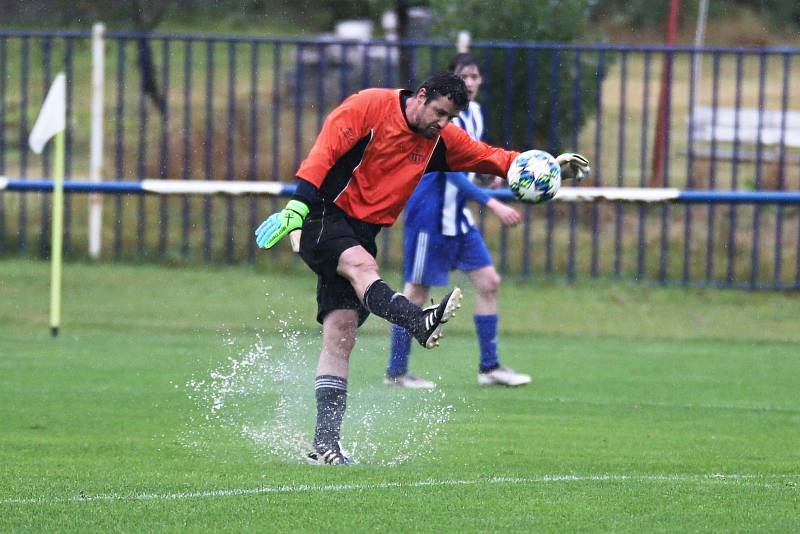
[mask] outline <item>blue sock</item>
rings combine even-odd
[[[396,325],[392,325],[391,330],[391,347],[389,365],[387,372],[387,376],[399,376],[405,374],[407,371],[408,360],[411,350],[412,334],[406,329]]]
[[[475,315],[474,318],[480,353],[480,371],[487,371],[496,368],[499,364],[499,358],[497,352],[498,314],[491,315]]]

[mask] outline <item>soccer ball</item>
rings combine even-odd
[[[519,200],[529,203],[539,203],[551,200],[560,188],[561,182],[560,166],[552,155],[544,151],[538,150],[530,150],[521,153],[513,160],[508,172],[507,179],[511,190]]]

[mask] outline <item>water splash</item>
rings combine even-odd
[[[223,337],[223,346],[233,354],[211,370],[188,380],[185,387],[188,396],[198,407],[199,413],[190,417],[181,441],[186,446],[199,451],[208,450],[221,438],[241,440],[256,456],[290,462],[302,461],[312,439],[316,413],[313,383],[317,360],[319,339],[290,326],[291,316],[277,321],[277,332],[265,340],[266,333],[256,334],[256,342],[246,342],[244,347],[228,332]],[[391,389],[383,386],[379,375],[369,384],[363,384],[363,377],[349,382],[348,408],[343,425],[343,446],[358,464],[394,465],[434,454],[436,442],[455,413],[455,404],[464,405],[463,399],[452,403],[444,390],[410,391]]]

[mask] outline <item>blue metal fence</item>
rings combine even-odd
[[[800,87],[790,83],[800,50],[478,42],[471,45],[486,73],[481,98],[491,142],[520,149],[532,146],[582,151],[592,160],[594,172],[588,185],[638,187],[661,185],[684,189],[777,191],[800,190],[800,147],[797,142]],[[431,72],[443,68],[455,50],[447,41],[350,41],[195,35],[152,35],[118,32],[106,35],[105,179],[122,182],[147,178],[288,181],[310,147],[327,112],[350,93],[367,86],[415,85]],[[625,277],[673,284],[800,288],[800,217],[796,206],[783,204],[633,205],[597,203],[524,207],[524,224],[507,230],[490,217],[480,217],[501,270],[508,273]],[[32,158],[26,149],[28,132],[55,71],[66,70],[68,81],[67,177],[82,181],[88,172],[88,135],[90,83],[89,32],[1,32],[0,42],[0,175],[34,180],[50,175],[50,157]],[[181,258],[228,262],[257,260],[250,229],[280,203],[274,198],[112,196],[105,200],[104,254],[110,257]],[[45,253],[50,223],[47,193],[0,193],[0,254]],[[86,255],[86,198],[67,195],[65,248],[74,256]],[[398,228],[383,234],[380,260],[397,266]],[[149,56],[153,77],[143,75],[140,66]],[[400,58],[409,58],[408,71],[399,68]],[[523,92],[516,83],[520,78],[528,81]],[[400,72],[409,72],[407,83],[400,82]]]

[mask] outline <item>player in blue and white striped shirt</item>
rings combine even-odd
[[[450,271],[458,269],[466,272],[478,291],[474,318],[480,353],[478,383],[482,385],[496,384],[515,386],[529,383],[531,377],[500,364],[497,349],[498,314],[497,305],[497,292],[501,279],[495,268],[485,243],[466,205],[468,199],[486,206],[504,225],[513,226],[521,222],[521,216],[514,208],[489,196],[472,182],[472,176],[457,172],[437,172],[424,175],[405,208],[404,255],[405,297],[421,306],[428,300],[431,286],[447,286]],[[475,58],[468,54],[458,54],[451,63],[450,69],[465,81],[470,102],[467,108],[453,119],[453,123],[465,130],[475,139],[482,139],[484,125],[480,105],[474,100],[482,82],[479,66]],[[401,327],[392,326],[390,359],[385,381],[387,385],[419,389],[429,389],[435,387],[434,383],[407,373],[412,338],[410,333]]]

